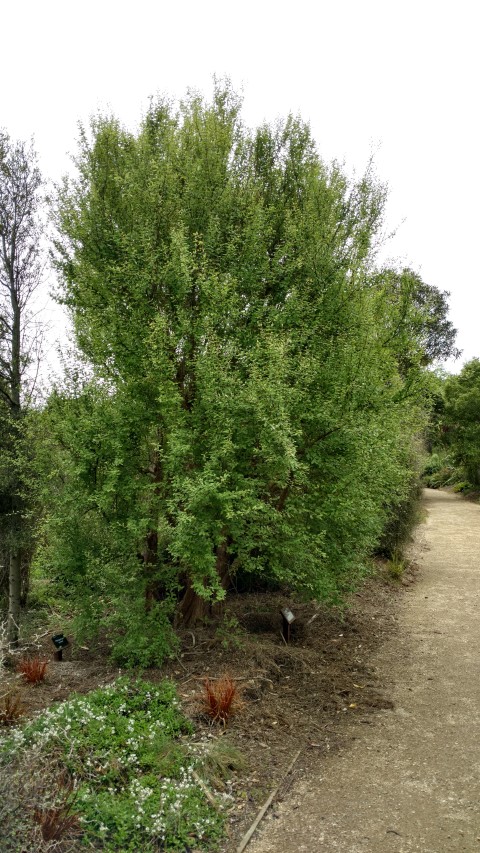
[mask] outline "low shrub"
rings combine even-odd
[[[475,488],[470,482],[464,480],[457,482],[453,485],[453,491],[456,493],[462,493],[467,494],[473,491]]]
[[[444,465],[444,456],[434,452],[430,456],[427,460],[424,466],[422,473],[422,477],[430,476],[436,473],[441,470]]]
[[[208,748],[199,753],[199,770],[214,788],[223,788],[226,782],[230,777],[233,771],[238,771],[244,769],[246,765],[245,759],[241,752],[234,746],[230,744],[225,736],[224,736],[208,742]]]
[[[225,614],[221,622],[218,626],[215,633],[215,637],[221,644],[223,648],[227,650],[232,649],[240,649],[242,646],[245,633],[236,616]]]
[[[103,619],[111,644],[111,658],[121,666],[147,668],[160,665],[178,649],[178,638],[172,628],[171,619],[175,605],[169,600],[154,603],[148,613],[145,612],[144,600],[140,599],[129,602],[127,607],[123,602],[113,610],[111,615]]]
[[[462,476],[457,468],[453,463],[448,453],[439,451],[440,452],[433,452],[427,460],[423,469],[421,477],[421,481],[424,486],[435,489],[451,485],[457,480],[462,478]]]
[[[376,550],[376,553],[390,559],[396,554],[400,553],[403,547],[408,541],[419,518],[419,513],[421,490],[419,481],[416,477],[412,482],[408,491],[404,498],[396,503],[390,510],[389,519],[385,527],[381,538]]]
[[[192,735],[192,725],[182,716],[173,684],[167,681],[156,684],[122,678],[113,684],[55,706],[0,741],[0,778],[22,780],[21,797],[27,800],[32,818],[30,827],[18,822],[18,793],[5,822],[5,850],[32,849],[27,836],[41,828],[42,835],[58,832],[71,835],[81,831],[81,845],[111,853],[153,853],[158,850],[183,851],[190,849],[213,851],[223,832],[223,818],[207,799],[195,773],[197,758],[189,748],[187,736]],[[59,778],[65,773],[72,786],[72,799],[55,800],[42,788],[26,788],[26,780]],[[0,795],[11,793],[0,782]]]

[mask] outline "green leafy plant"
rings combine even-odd
[[[66,773],[73,787],[73,794],[56,801],[37,804],[33,821],[40,825],[45,840],[63,837],[63,833],[81,831],[82,843],[113,853],[124,851],[151,853],[160,849],[184,851],[189,845],[201,850],[214,850],[223,830],[223,818],[206,798],[205,793],[195,776],[195,767],[200,759],[187,745],[193,727],[182,715],[173,683],[166,681],[157,684],[124,678],[84,696],[78,696],[50,709],[1,742],[5,772],[7,760],[28,769],[31,775],[34,766],[54,764],[55,776]]]
[[[225,614],[221,622],[216,629],[215,634],[216,637],[220,642],[223,648],[227,650],[231,648],[238,649],[242,647],[242,640],[244,635],[244,631],[237,618],[232,615]]]
[[[467,481],[461,480],[463,481],[456,482],[453,486],[453,491],[456,493],[467,493],[474,490],[474,486]]]
[[[203,618],[237,576],[292,587],[306,596],[337,603],[362,575],[365,564],[410,488],[412,445],[422,423],[428,385],[422,366],[451,350],[453,330],[446,318],[446,297],[410,270],[374,269],[374,250],[382,225],[386,191],[371,171],[352,182],[337,164],[325,164],[306,124],[291,116],[274,126],[248,130],[240,117],[241,102],[228,85],[216,84],[210,102],[191,94],[176,108],[167,101],[153,102],[136,132],[127,131],[111,116],[98,116],[80,134],[76,177],[62,185],[55,202],[56,258],[62,299],[71,310],[84,369],[75,367],[41,413],[38,452],[40,503],[46,507],[36,560],[45,574],[61,584],[84,619],[95,625],[122,615],[112,637],[115,659],[145,665],[159,660],[169,640],[164,620],[157,649],[152,624],[142,641],[155,602],[175,599],[178,623],[184,628]]]
[[[125,602],[120,600],[112,615],[103,619],[111,640],[111,657],[118,663],[127,667],[138,666],[144,668],[161,665],[166,658],[172,657],[179,644],[178,638],[173,631],[171,619],[173,612],[173,602],[168,600],[152,603],[149,611],[145,613],[145,604],[140,598],[134,598],[127,607]]]
[[[441,418],[442,427],[441,436],[442,445],[447,448],[454,463],[462,469],[458,480],[468,481],[474,486],[480,486],[480,359],[475,358],[465,364],[458,375],[451,375],[446,379],[444,387],[444,406]]]
[[[454,484],[457,481],[464,478],[463,472],[454,465],[452,457],[449,453],[444,450],[439,450],[432,453],[427,459],[423,468],[421,479],[424,486],[435,489]]]

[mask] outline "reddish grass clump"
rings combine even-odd
[[[18,694],[12,693],[8,693],[3,699],[0,705],[0,726],[10,726],[15,724],[24,714],[24,708],[21,702]]]
[[[239,694],[239,688],[233,679],[229,675],[225,675],[216,680],[205,679],[203,686],[204,690],[203,697],[204,707],[206,712],[213,722],[219,722],[225,725],[230,717],[241,708],[242,704]]]
[[[68,833],[78,834],[80,829],[78,815],[72,812],[74,801],[69,795],[59,806],[42,809],[34,808],[34,821],[40,825],[40,830],[44,841],[59,841]]]
[[[48,661],[37,656],[35,657],[25,658],[18,663],[17,667],[17,671],[23,674],[24,678],[30,683],[35,684],[39,683],[44,680],[48,663]]]

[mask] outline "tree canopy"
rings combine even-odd
[[[351,183],[339,166],[322,162],[307,126],[298,117],[251,131],[242,125],[239,99],[227,88],[217,87],[211,104],[191,95],[177,110],[166,101],[153,102],[137,134],[125,130],[114,117],[99,117],[80,135],[76,181],[66,180],[58,192],[56,257],[64,301],[71,312],[83,364],[50,399],[44,415],[49,438],[43,449],[49,493],[40,558],[82,603],[82,611],[93,622],[124,623],[124,652],[136,619],[150,645],[178,602],[185,625],[201,615],[208,603],[220,600],[235,574],[245,573],[287,584],[309,596],[338,601],[363,570],[366,559],[409,490],[413,474],[412,439],[422,421],[428,380],[421,366],[452,346],[451,328],[445,318],[445,297],[410,273],[377,272],[374,263],[386,193],[371,173]]]

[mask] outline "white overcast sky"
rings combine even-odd
[[[448,367],[456,371],[465,360],[480,355],[478,328],[479,286],[480,120],[478,114],[480,0],[402,0],[323,0],[282,3],[277,0],[247,0],[235,3],[216,0],[165,2],[106,0],[22,0],[2,4],[0,23],[2,29],[0,123],[14,139],[34,136],[44,177],[56,179],[71,167],[67,152],[74,152],[78,123],[97,111],[112,111],[128,126],[135,127],[151,96],[159,92],[180,98],[189,86],[211,94],[213,75],[227,75],[244,96],[244,119],[250,126],[294,112],[309,122],[323,158],[344,160],[348,168],[362,172],[373,150],[378,177],[389,185],[388,226],[398,230],[385,253],[412,265],[427,282],[450,292],[451,318],[458,329],[458,345],[463,351],[462,361]]]

